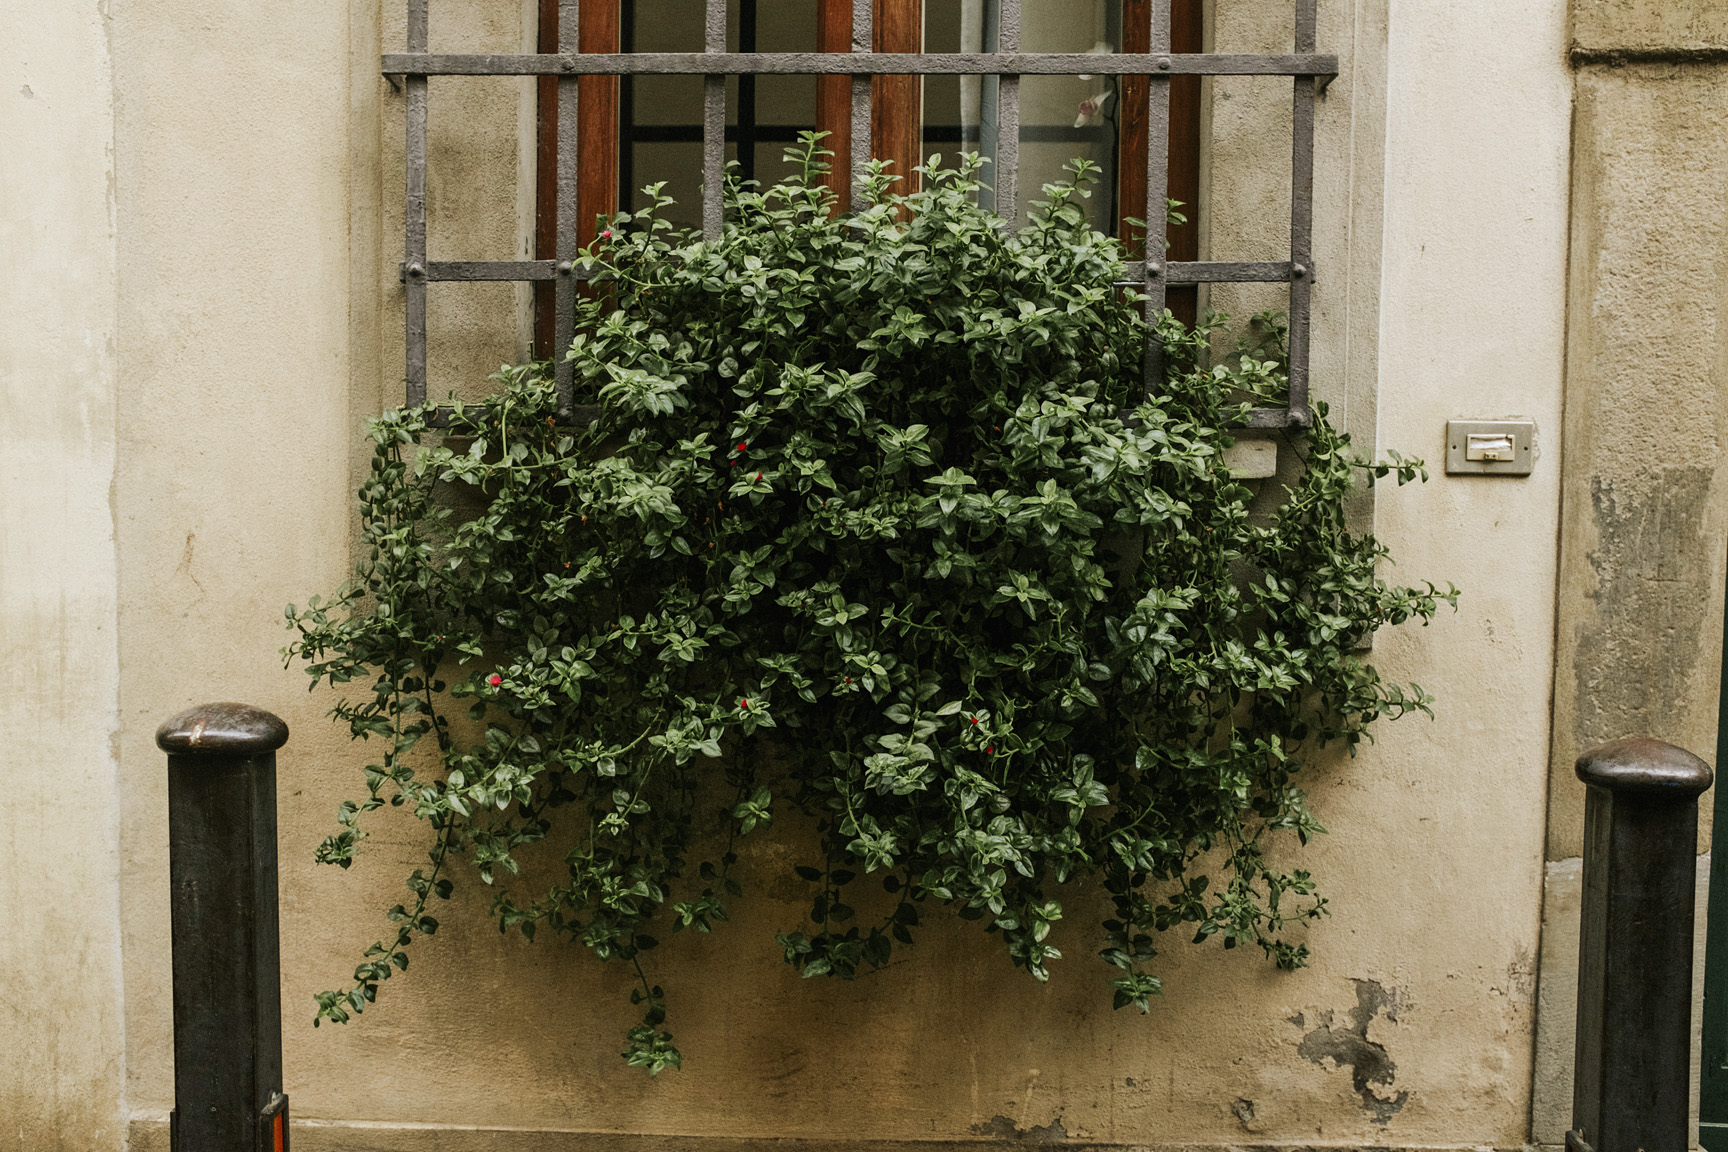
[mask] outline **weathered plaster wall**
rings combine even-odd
[[[48,446],[82,493],[114,491],[119,553],[121,831],[88,828],[76,869],[54,863],[57,883],[122,854],[127,1102],[138,1147],[159,1147],[170,1100],[165,815],[155,724],[187,703],[230,696],[278,710],[295,731],[280,759],[286,1081],[304,1148],[662,1148],[804,1136],[818,1147],[990,1137],[1130,1143],[1517,1146],[1527,1137],[1559,472],[1550,453],[1529,480],[1446,479],[1383,494],[1376,513],[1403,579],[1454,580],[1468,591],[1459,614],[1376,638],[1375,661],[1438,695],[1439,719],[1402,721],[1356,759],[1327,762],[1310,783],[1329,836],[1303,854],[1332,895],[1334,916],[1314,929],[1315,967],[1279,975],[1257,957],[1170,942],[1167,997],[1147,1019],[1109,1012],[1081,898],[1060,938],[1069,959],[1049,987],[1018,978],[970,924],[937,924],[908,961],[849,985],[799,981],[776,957],[771,931],[797,920],[805,893],[773,840],[753,844],[746,863],[761,892],[717,937],[669,941],[660,961],[690,1068],[650,1081],[617,1060],[626,978],[551,940],[533,946],[487,929],[473,884],[368,1014],[345,1028],[311,1029],[311,993],[338,983],[374,938],[420,850],[418,826],[382,819],[353,872],[313,868],[309,857],[365,760],[321,717],[329,703],[278,662],[280,605],[337,585],[348,567],[358,414],[394,402],[401,380],[397,262],[401,97],[375,74],[377,52],[400,41],[400,5],[373,0],[114,0],[114,165],[118,228],[119,463],[64,437]],[[1569,90],[1562,0],[1328,3],[1323,34],[1348,62],[1321,112],[1320,234],[1330,254],[1315,299],[1330,328],[1320,395],[1374,394],[1379,442],[1435,459],[1447,417],[1534,416],[1551,444],[1559,416]],[[520,245],[523,96],[518,82],[435,81],[434,255],[500,256]],[[434,353],[461,386],[520,349],[519,297],[489,288],[434,308]],[[520,5],[438,0],[433,44],[515,51],[532,30]],[[102,539],[82,506],[31,499],[34,549]],[[106,573],[112,614],[113,556],[95,547],[66,571]],[[79,1147],[114,1147],[95,1121],[71,1124]],[[74,392],[41,389],[16,402],[69,404]],[[54,650],[36,636],[20,648],[31,662]]]
[[[1718,0],[1687,0],[1677,3],[1672,0],[1573,0],[1571,39],[1574,52],[1616,54],[1661,53],[1695,53],[1728,47],[1728,9]]]
[[[118,1147],[124,1131],[117,835],[115,557],[111,492],[115,454],[115,275],[111,80],[106,6],[90,3],[0,8],[0,352],[0,1147],[46,1151]]]
[[[1718,474],[1728,419],[1728,161],[1720,145],[1728,131],[1728,63],[1585,65],[1577,71],[1566,454],[1548,857],[1558,861],[1581,851],[1584,788],[1572,776],[1572,762],[1583,749],[1623,735],[1648,733],[1712,758],[1715,744],[1725,548],[1728,543],[1728,486]],[[1667,4],[1631,6],[1619,43],[1640,46],[1666,31]],[[1717,30],[1728,43],[1728,2],[1691,5],[1695,17],[1713,13]],[[1701,851],[1708,843],[1708,803]]]
[[[1624,735],[1651,734],[1713,759],[1716,746],[1728,493],[1719,475],[1728,412],[1728,203],[1728,165],[1720,146],[1728,127],[1728,3],[1716,0],[1671,5],[1657,0],[1573,0],[1570,48],[1576,69],[1564,476],[1544,923],[1532,1141],[1559,1145],[1570,1116],[1584,792],[1572,769],[1579,752]],[[1694,1001],[1701,1002],[1703,899],[1709,857],[1700,856],[1699,969]],[[1710,848],[1712,793],[1701,802],[1700,853]]]

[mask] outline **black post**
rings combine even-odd
[[[171,1152],[288,1152],[287,1098],[282,1094],[276,836],[275,750],[285,743],[289,730],[277,716],[239,703],[212,703],[182,712],[160,727],[156,742],[168,755],[175,1090]]]
[[[1712,784],[1712,771],[1702,760],[1679,748],[1650,738],[1630,738],[1592,749],[1577,760],[1576,774],[1588,787],[1586,817],[1573,1119],[1566,1146],[1576,1152],[1687,1152],[1694,907],[1698,796]]]

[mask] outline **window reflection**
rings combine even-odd
[[[1101,171],[1090,197],[1081,203],[1094,226],[1107,231],[1114,229],[1120,93],[1117,77],[1027,76],[1020,81],[1020,220],[1024,221],[1029,203],[1042,197],[1042,185],[1064,179],[1066,165],[1075,158],[1085,159]],[[1024,0],[1021,17],[1022,51],[1107,54],[1119,50],[1122,0]],[[959,78],[961,123],[957,136],[994,160],[999,132],[1000,84],[996,77]],[[999,51],[1000,0],[927,0],[926,21],[938,5],[958,10],[958,36],[952,47],[930,47],[936,51]]]
[[[1020,86],[1020,220],[1045,184],[1065,178],[1065,166],[1078,156],[1097,166],[1099,179],[1081,205],[1097,228],[1114,231],[1117,214],[1117,171],[1121,82],[1113,76],[1024,76]],[[636,76],[621,80],[619,138],[619,203],[634,210],[647,205],[640,186],[663,179],[678,202],[672,216],[676,223],[694,227],[700,217],[702,93],[699,77]],[[742,178],[771,182],[788,173],[781,155],[800,133],[816,128],[816,80],[808,76],[728,77],[727,155]],[[876,112],[920,116],[922,156],[938,154],[951,166],[961,151],[977,151],[993,161],[998,151],[1000,84],[996,77],[937,75],[894,90],[915,107]],[[1110,53],[1120,50],[1124,0],[1022,0],[1022,50],[1037,52]],[[850,0],[733,0],[729,12],[728,48],[735,51],[804,52],[817,50],[817,15],[821,4]],[[922,18],[923,51],[944,53],[995,51],[999,45],[1000,0],[924,0]],[[621,46],[624,51],[701,51],[702,4],[621,0]],[[986,188],[983,204],[993,208],[993,194]]]

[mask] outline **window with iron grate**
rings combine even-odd
[[[663,182],[676,203],[668,218],[684,227],[700,226],[703,108],[701,82],[692,76],[628,75],[585,79],[581,99],[593,114],[584,118],[580,188],[582,243],[592,240],[594,220],[618,210],[636,211],[646,206],[645,184]],[[1140,230],[1126,221],[1145,219],[1146,78],[1083,74],[1033,77],[1022,82],[1019,142],[1023,186],[1034,188],[1061,178],[1067,161],[1084,157],[1102,172],[1102,194],[1086,203],[1096,227],[1122,236],[1139,253]],[[849,173],[849,78],[844,76],[729,76],[725,155],[741,180],[769,183],[791,173],[783,154],[805,131],[824,131],[836,157],[834,184],[844,187]],[[995,76],[881,76],[872,83],[872,155],[890,160],[910,185],[920,158],[976,151],[996,161],[1000,83]],[[1031,51],[1098,54],[1147,51],[1150,0],[1034,0],[1022,8],[1024,47]],[[1001,0],[875,0],[875,51],[957,53],[998,51]],[[852,47],[850,0],[737,0],[728,13],[727,50],[742,53],[846,52]],[[585,51],[697,52],[704,47],[701,9],[621,0],[586,6]],[[1201,148],[1201,76],[1185,75],[1171,79],[1168,152],[1169,196],[1188,208],[1187,222],[1168,226],[1169,259],[1197,260]],[[557,86],[555,76],[539,78],[535,255],[551,260],[556,244]],[[1171,51],[1202,52],[1203,14],[1201,0],[1172,0]],[[541,283],[536,294],[535,354],[548,357],[553,346],[555,310],[551,283]],[[539,51],[557,51],[558,0],[539,0]],[[1172,285],[1167,306],[1186,324],[1196,319],[1198,286]]]
[[[1256,427],[1306,425],[1315,101],[1337,69],[1336,58],[1315,51],[1315,0],[1296,0],[1291,54],[1204,53],[1201,0],[715,0],[673,6],[629,0],[539,0],[538,52],[531,55],[434,54],[427,41],[430,0],[409,0],[408,51],[384,57],[384,71],[407,78],[406,292],[408,401],[426,398],[426,286],[438,280],[523,280],[535,282],[534,347],[542,357],[569,343],[584,267],[579,257],[605,217],[638,204],[641,185],[665,179],[688,224],[716,237],[722,225],[720,186],[729,161],[743,179],[771,181],[781,174],[781,151],[804,130],[823,131],[833,155],[830,179],[845,204],[869,158],[887,160],[911,189],[917,164],[932,153],[977,150],[992,160],[989,206],[1013,223],[1070,159],[1083,156],[1106,175],[1089,206],[1095,226],[1124,237],[1130,257],[1125,283],[1145,290],[1149,318],[1168,310],[1191,324],[1204,283],[1288,284],[1289,406],[1255,413]],[[534,260],[431,262],[426,253],[426,93],[431,76],[536,75],[538,83]],[[1287,259],[1200,260],[1202,79],[1207,76],[1290,78],[1290,175]],[[1133,224],[1168,197],[1184,204],[1188,223],[1170,227],[1161,250],[1148,253]],[[1149,383],[1162,372],[1160,348],[1147,353]],[[561,395],[570,396],[567,369],[559,366]]]

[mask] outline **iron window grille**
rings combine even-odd
[[[1316,52],[1316,0],[1296,0],[1292,55],[1172,53],[1170,0],[1150,4],[1149,52],[1116,54],[1030,53],[1020,51],[1021,0],[1000,0],[996,50],[967,53],[889,53],[873,51],[873,0],[853,0],[851,52],[780,53],[726,50],[727,0],[705,0],[704,52],[579,52],[580,0],[559,0],[558,52],[529,54],[434,54],[429,51],[429,0],[408,0],[407,51],[382,56],[383,73],[402,77],[406,92],[405,292],[407,405],[424,404],[427,390],[427,285],[436,281],[553,281],[556,349],[567,348],[573,339],[579,283],[594,276],[582,261],[578,243],[579,76],[699,75],[704,78],[702,234],[711,241],[720,237],[727,129],[725,77],[769,75],[850,75],[851,204],[857,208],[870,156],[872,78],[879,75],[973,75],[998,77],[995,209],[1007,221],[1017,217],[1020,131],[1019,80],[1026,75],[1147,77],[1145,188],[1149,219],[1167,201],[1170,80],[1174,75],[1293,77],[1291,215],[1287,261],[1168,261],[1151,256],[1127,264],[1121,285],[1142,290],[1148,326],[1164,313],[1168,285],[1234,282],[1288,283],[1288,394],[1286,407],[1256,409],[1249,415],[1252,428],[1306,427],[1311,419],[1308,401],[1310,298],[1315,271],[1312,249],[1314,107],[1322,90],[1338,72],[1337,57]],[[428,83],[431,76],[555,76],[557,85],[556,255],[548,261],[431,261],[427,251],[427,159]],[[554,355],[555,382],[561,419],[574,416],[573,365]],[[1148,388],[1164,378],[1162,345],[1149,337],[1143,361]]]

